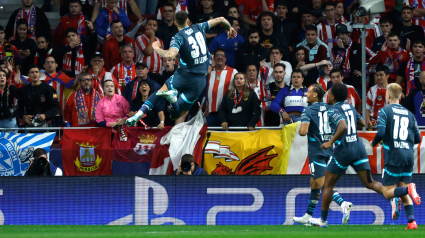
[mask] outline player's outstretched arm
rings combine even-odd
[[[174,59],[176,57],[179,52],[179,50],[178,49],[173,47],[168,50],[165,50],[161,49],[161,44],[157,41],[155,41],[152,45],[153,49],[163,58],[170,58]]]
[[[222,24],[226,31],[228,35],[228,38],[234,38],[237,36],[237,32],[232,28],[230,23],[223,17],[219,17],[208,21],[210,29],[220,24]]]

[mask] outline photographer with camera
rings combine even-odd
[[[193,156],[189,154],[184,154],[181,159],[181,163],[178,168],[175,172],[174,174],[177,175],[208,175],[208,173],[196,163],[194,162],[194,158]]]
[[[31,161],[27,171],[24,176],[62,176],[62,170],[58,167],[48,161],[46,149],[38,148],[34,150],[33,155],[34,159],[32,160]]]

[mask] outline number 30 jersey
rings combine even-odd
[[[357,121],[362,119],[362,118],[352,105],[344,102],[339,102],[334,104],[332,108],[328,111],[328,119],[332,129],[333,133],[335,133],[337,129],[338,124],[341,120],[345,120],[347,124],[347,129],[345,133],[339,140],[335,141],[334,153],[341,157],[341,156],[354,157],[360,152],[365,151],[364,146],[358,138],[357,131]]]
[[[380,109],[378,112],[378,116],[377,127],[385,127],[385,135],[383,140],[384,154],[384,161],[385,165],[400,166],[413,166],[414,162],[414,150],[413,148],[415,140],[415,134],[420,132],[419,131],[416,120],[413,114],[409,110],[398,104],[392,104]]]
[[[313,156],[321,156],[330,157],[332,154],[332,148],[325,150],[320,147],[325,142],[329,141],[332,137],[332,133],[331,128],[328,121],[328,111],[331,106],[322,102],[318,102],[303,109],[301,116],[301,123],[310,123],[307,135],[308,137],[308,153],[310,158]]]
[[[211,56],[206,45],[206,41],[205,32],[210,29],[208,21],[203,23],[195,24],[189,27],[184,28],[179,31],[175,36],[173,36],[170,44],[170,48],[176,48],[179,50],[180,58],[179,68],[177,69],[187,72],[197,74],[208,74],[208,67],[210,63]]]

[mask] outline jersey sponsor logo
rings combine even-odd
[[[78,169],[79,170],[83,172],[91,172],[96,170],[99,169],[99,166],[102,160],[102,158],[95,154],[95,148],[99,145],[91,145],[87,142],[85,145],[84,141],[82,144],[76,143],[79,145],[80,149],[80,154],[76,159],[74,162]]]

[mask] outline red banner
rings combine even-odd
[[[64,173],[67,176],[81,176],[104,175],[112,175],[111,156],[111,128],[95,128],[97,129],[77,130],[64,130],[64,135],[62,143],[62,154]]]
[[[162,137],[168,133],[173,127],[166,127],[162,130],[154,129],[145,129],[141,127],[123,127],[127,135],[127,141],[119,141],[119,136],[117,133],[114,137],[112,145],[112,160],[131,163],[152,162],[152,156],[154,151],[161,147],[160,142]]]

